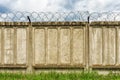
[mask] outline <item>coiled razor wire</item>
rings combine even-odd
[[[100,13],[96,12],[94,12],[90,14],[89,13],[89,17],[91,22],[94,21],[120,21],[120,12],[104,12]]]
[[[87,12],[81,12],[77,11],[79,12],[54,12],[56,13],[48,12],[39,12],[41,13],[33,12],[32,13],[26,12],[19,12],[5,13],[0,13],[0,21],[8,22],[12,22],[10,21],[15,22],[27,22],[28,21],[27,16],[29,16],[31,20],[31,22],[41,22],[56,21],[87,21],[87,16],[90,14]]]
[[[27,16],[29,16],[29,17],[32,23],[33,22],[54,22],[52,21],[58,22],[63,21],[61,22],[66,21],[79,21],[83,22],[88,21],[88,16],[89,18],[89,20],[90,22],[95,21],[120,21],[120,12],[104,12],[100,13],[96,12],[90,13],[88,11],[82,12],[83,11],[68,12],[38,12],[40,13],[36,12],[31,12],[33,13],[27,12],[18,12],[20,11],[16,12],[2,13],[0,13],[0,22],[28,22]]]

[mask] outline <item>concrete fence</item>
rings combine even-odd
[[[93,22],[89,23],[85,22],[35,22],[31,23],[23,22],[1,22],[0,25],[0,69],[17,69],[15,68],[20,69],[24,68],[26,72],[31,72],[35,70],[33,69],[58,68],[56,69],[62,68],[66,69],[70,68],[74,69],[78,68],[87,70],[97,68],[116,68],[114,69],[120,68],[120,22]]]

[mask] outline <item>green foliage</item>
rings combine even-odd
[[[76,72],[66,73],[62,73],[58,72],[60,73],[54,72],[47,72],[49,73],[45,72],[47,73],[42,72],[40,73],[33,74],[29,74],[15,73],[0,73],[0,80],[120,80],[120,74],[118,73],[113,73],[111,72],[107,75],[101,75],[96,72],[80,72],[78,73],[79,72],[74,73]]]

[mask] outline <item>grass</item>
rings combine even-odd
[[[116,73],[118,74],[112,73],[107,74],[109,75],[100,75],[96,72],[88,72],[74,73],[57,73],[55,72],[43,73],[44,72],[37,74],[29,74],[15,73],[0,73],[0,80],[120,80],[120,74]]]

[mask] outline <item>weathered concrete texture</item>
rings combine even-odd
[[[4,31],[4,64],[13,64],[14,62],[14,29],[12,28],[5,28]]]
[[[44,64],[50,65],[52,64],[54,65],[59,64],[63,65],[65,64],[69,64],[69,66],[72,62],[73,65],[79,65],[83,64],[84,60],[83,62],[84,52],[84,33],[83,28],[76,28],[71,30],[70,28],[61,28],[60,30],[60,34],[57,28],[49,27],[51,28],[39,28],[35,29],[34,34],[34,54],[35,64],[39,65],[41,64],[45,65]],[[58,35],[59,34],[61,35]],[[61,40],[58,40],[59,39]]]
[[[32,70],[34,67],[41,68],[55,67],[66,68],[71,67],[76,68],[84,68],[86,69],[99,67],[100,68],[120,68],[120,40],[120,22],[94,22],[90,23],[80,22],[71,22],[73,23],[67,22],[57,22],[47,22],[49,23],[43,22],[37,23],[33,23],[33,25],[29,23],[9,23],[5,22],[7,23],[0,23],[0,67],[14,68],[15,67],[23,68],[23,64],[28,66],[28,68]]]
[[[109,43],[108,44],[109,48],[108,46],[109,51],[107,52],[109,52],[108,57],[109,57],[108,62],[109,60],[108,64],[111,65],[115,65],[116,61],[116,29],[114,28],[109,28],[109,32],[108,41]],[[106,55],[106,57],[107,57],[107,56]]]
[[[73,60],[73,64],[83,64],[84,62],[84,45],[85,47],[84,43],[85,39],[84,38],[84,34],[85,36],[83,28],[76,28],[74,29],[73,30],[73,44],[72,42],[73,46],[73,54],[72,52],[73,56],[72,54]]]
[[[61,28],[59,33],[58,28],[55,28],[51,27],[49,28],[41,28],[35,29],[34,34],[34,53],[32,53],[36,56],[34,56],[35,62],[35,64],[39,65],[42,64],[53,65],[60,64],[62,65],[67,64],[79,65],[83,64],[84,60],[83,61],[84,57],[84,40],[85,42],[84,35],[85,35],[83,29],[84,28],[77,28],[73,29],[67,28]],[[58,40],[59,39],[61,40]]]
[[[34,34],[34,53],[35,57],[34,55],[35,63],[36,64],[45,64],[45,53],[46,55],[45,51],[45,47],[46,49],[45,44],[45,29],[41,28],[42,29],[35,29]]]
[[[50,64],[57,64],[57,57],[58,51],[57,53],[58,49],[57,47],[59,46],[57,45],[58,41],[57,39],[58,39],[57,33],[58,35],[57,30],[58,29],[53,29],[55,28],[51,29],[48,29],[48,42],[47,40],[48,43],[47,48],[48,46],[47,57],[46,55],[47,59],[47,63]]]
[[[117,33],[117,56],[116,54],[117,58],[117,65],[120,65],[120,28],[118,26]]]
[[[27,55],[26,57],[27,53],[27,34],[25,33],[27,33],[26,29],[22,28],[18,28],[17,31],[17,64],[26,64],[27,60],[26,62],[27,58],[26,60]]]
[[[89,47],[90,53],[90,59],[91,65],[102,66],[110,66],[115,65],[116,61],[116,32],[115,28],[112,28],[108,27],[110,28],[104,27],[90,27],[90,39],[89,37],[90,41],[90,49]]]
[[[2,43],[2,36],[1,35],[2,31],[0,27],[0,65],[2,62],[1,58],[3,57],[1,53],[2,48],[1,43],[2,45],[1,41]]]
[[[70,64],[70,29],[68,28],[69,29],[65,28],[62,28],[60,32],[60,57],[59,55],[60,59],[60,63],[63,64]]]
[[[109,33],[108,29],[105,27],[103,30],[103,57],[104,55],[103,61],[103,65],[107,65],[108,63],[108,53],[109,55],[108,50],[108,46],[109,38],[108,40]]]
[[[102,65],[102,28],[92,28],[91,26],[90,31],[90,39],[89,37],[90,41],[90,48],[89,46],[90,54],[90,64],[93,65]]]
[[[115,56],[116,52],[116,44],[115,40],[116,42],[116,37],[115,28],[105,28],[103,33],[104,33],[103,37],[104,35],[103,39],[104,38],[103,48],[104,46],[103,50],[104,48],[103,56],[104,56],[103,60],[104,58],[104,65],[114,65],[116,60],[115,61],[116,55]]]

